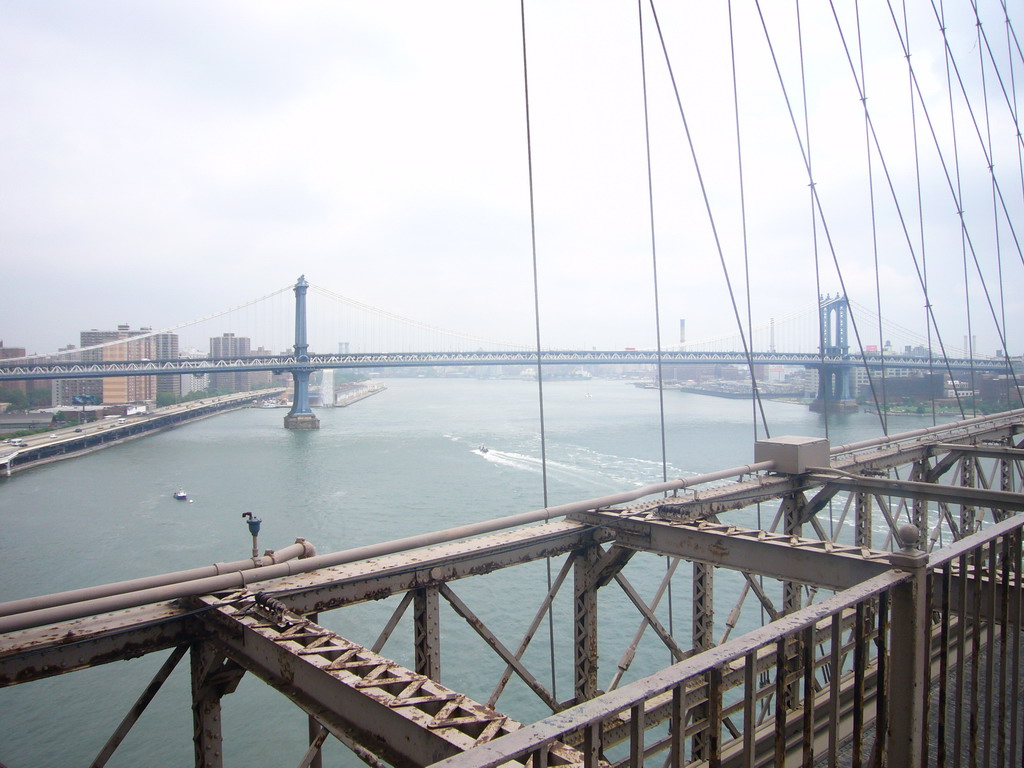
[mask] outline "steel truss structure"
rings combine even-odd
[[[231,574],[189,579],[147,591],[107,589],[99,599],[86,594],[0,611],[0,686],[14,685],[160,650],[173,651],[93,764],[103,765],[180,659],[190,655],[196,766],[223,765],[220,703],[248,672],[280,691],[310,716],[310,747],[295,763],[314,766],[326,737],[342,741],[369,765],[481,768],[503,765],[661,766],[860,765],[1020,765],[1024,753],[1021,648],[1024,409],[837,447],[801,437],[762,441],[755,464],[371,549],[255,565],[233,583]],[[548,559],[552,566],[549,584],[523,619],[524,632],[517,645],[508,644],[462,596],[461,580]],[[487,701],[478,701],[439,682],[461,660],[444,657],[440,640],[452,629],[447,606],[491,649],[504,667]],[[566,701],[526,661],[533,638],[549,615],[572,641],[572,696]],[[599,644],[599,605],[612,583],[637,612],[638,630],[616,664]],[[324,625],[331,611],[387,598],[396,606],[379,633],[349,639]],[[500,699],[514,675],[552,715],[526,725],[501,712]],[[690,625],[681,629],[665,621],[662,599],[690,571]],[[630,569],[644,558],[664,561],[664,574],[651,597],[642,596]],[[411,669],[381,654],[402,622],[412,625]],[[648,629],[670,664],[638,672],[631,667]],[[715,623],[715,581],[739,582],[738,600],[721,626]],[[502,599],[522,604],[523,593],[510,576]],[[764,622],[733,638],[733,630],[759,612]],[[479,688],[478,670],[456,674]],[[607,682],[600,669],[616,669]],[[755,525],[763,512],[772,522]]]
[[[213,373],[228,371],[273,371],[380,368],[430,366],[524,365],[659,364],[729,364],[786,365],[818,368],[822,366],[880,369],[885,367],[930,370],[936,363],[926,358],[906,355],[850,354],[822,354],[815,352],[717,352],[662,350],[621,350],[599,351],[573,350],[543,350],[540,355],[530,350],[499,351],[433,352],[409,352],[256,356],[233,358],[197,358],[168,360],[69,362],[34,361],[0,364],[0,381],[33,380]],[[1020,368],[1020,360],[990,357],[958,358],[944,360],[943,368],[954,373],[963,371],[1006,373],[1011,367]]]

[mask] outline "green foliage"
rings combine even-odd
[[[28,391],[28,397],[30,406],[34,408],[39,407],[49,407],[52,403],[52,393],[50,388],[35,388]]]
[[[10,389],[0,389],[0,402],[10,403],[10,410],[26,410],[29,406],[29,399],[26,394],[18,390]]]
[[[157,407],[163,407],[184,402],[191,402],[225,395],[232,394],[234,390],[224,389],[214,389],[209,389],[191,392],[185,395],[177,395],[167,392],[158,393],[156,400]]]
[[[15,389],[6,389],[0,388],[0,402],[10,403],[11,411],[27,410],[33,408],[50,406],[51,402],[51,390],[47,388],[37,388],[29,389],[27,394]]]
[[[158,392],[156,398],[156,407],[163,407],[175,404],[181,401],[181,397],[170,392]]]

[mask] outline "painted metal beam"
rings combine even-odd
[[[43,628],[0,634],[0,688],[41,679],[163,650],[196,641],[203,637],[203,628],[188,621],[186,610],[169,602],[111,614],[71,621]]]
[[[266,589],[271,591],[297,613],[321,612],[368,600],[375,600],[402,593],[549,557],[555,557],[608,538],[608,534],[577,522],[559,521],[436,546],[424,551],[395,554],[285,578],[267,584]]]
[[[833,590],[846,589],[889,570],[888,552],[839,545],[814,539],[807,539],[706,521],[675,523],[650,519],[644,520],[620,516],[612,512],[591,512],[572,515],[574,520],[604,527],[614,533],[617,544],[643,551],[676,556],[689,560],[748,572],[756,563],[756,572],[767,577],[793,581]]]
[[[953,486],[929,483],[869,477],[833,477],[823,474],[817,474],[815,479],[841,490],[856,492],[870,492],[875,494],[955,504],[969,504],[983,507],[1024,511],[1024,494],[965,486]]]
[[[269,601],[267,611],[254,601],[217,606],[212,598],[193,598],[195,607],[210,606],[211,610],[200,613],[218,647],[233,660],[281,692],[334,733],[350,738],[397,768],[420,768],[520,728],[520,724],[422,675],[417,674]],[[565,757],[571,761],[578,754],[566,749]]]

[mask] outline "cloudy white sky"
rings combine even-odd
[[[371,305],[434,325],[512,341],[533,339],[533,278],[520,5],[513,0],[235,2],[0,0],[0,341],[42,354],[78,340],[78,330],[127,324],[163,328],[269,293],[305,274],[310,282]],[[526,0],[527,46],[540,311],[544,345],[614,348],[655,344],[655,314],[637,4],[623,0]],[[852,299],[874,308],[876,284],[863,112],[829,4],[800,4],[811,156],[826,226],[817,226],[817,273],[807,174],[754,2],[735,0],[733,5],[753,323],[815,308],[816,282],[826,294],[840,291],[833,251]],[[907,245],[878,153],[872,159],[882,314],[924,335],[924,299],[914,262],[925,265],[940,332],[947,344],[960,347],[967,328],[966,301],[980,351],[991,354],[1000,343],[969,251],[967,285],[956,209],[920,103],[911,114],[906,62],[886,4],[869,1],[860,10],[869,109],[914,250]],[[956,82],[953,102],[965,217],[997,316],[1006,315],[1009,350],[1020,355],[1024,263],[1013,237],[1024,238],[1024,195],[1010,104],[1020,107],[1024,76],[1019,49],[1009,52],[1000,2],[981,0],[982,19],[1007,95],[986,60],[987,112],[978,42],[969,2],[946,2],[951,43],[981,134],[990,144],[999,185],[1014,231],[994,199],[981,141]],[[677,342],[679,318],[686,318],[688,340],[716,336],[736,329],[718,254],[649,5],[644,20],[661,322],[665,344]],[[744,259],[726,3],[662,2],[655,4],[726,264],[746,321]],[[934,129],[954,174],[946,65],[930,1],[911,0],[908,11],[912,59]],[[800,130],[804,127],[795,3],[760,0]],[[858,44],[852,1],[835,3],[855,62]],[[919,224],[912,121],[918,128],[924,227]],[[865,321],[865,343],[877,343],[879,329]]]

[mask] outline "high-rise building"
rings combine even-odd
[[[134,376],[130,377],[103,378],[103,403],[128,403],[154,400],[156,395],[155,376]],[[111,341],[124,339],[124,343],[109,345],[99,350],[103,361],[139,361],[154,358],[151,349],[150,338],[138,339],[131,338],[146,333],[145,329],[132,331],[129,325],[119,325]]]
[[[4,347],[3,341],[0,341],[0,360],[16,358],[27,356],[25,348],[9,347]],[[12,381],[4,382],[0,387],[9,390],[20,392],[27,395],[28,389],[28,383],[25,381]]]
[[[176,360],[180,357],[179,352],[179,340],[177,334],[169,333],[160,333],[152,336],[154,356],[150,359],[161,360]],[[156,376],[156,393],[168,393],[178,396],[182,395],[182,375],[166,374]]]
[[[232,333],[224,333],[221,337],[210,337],[210,356],[214,358],[227,359],[239,359],[251,356],[249,337],[240,337]],[[210,388],[220,390],[236,392],[247,391],[251,388],[249,372],[234,372],[216,373],[210,375]]]
[[[135,361],[178,358],[178,339],[176,334],[152,334],[149,328],[133,330],[126,323],[111,331],[92,329],[80,332],[81,351],[74,357],[81,362],[120,361]],[[172,375],[66,380],[55,382],[53,389],[54,404],[70,405],[74,396],[93,395],[100,401],[107,404],[136,403],[156,400],[157,391],[168,391],[180,395],[180,376]]]

